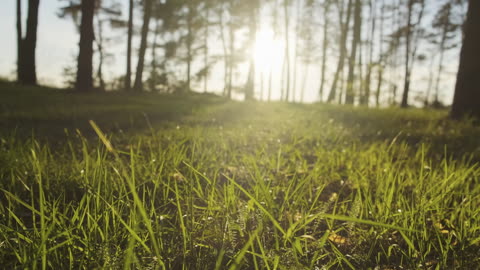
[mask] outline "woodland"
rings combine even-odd
[[[372,269],[477,269],[480,262],[480,73],[480,2],[475,0],[198,0],[60,0],[62,8],[50,12],[72,24],[78,36],[75,64],[64,68],[62,88],[40,83],[37,49],[42,19],[38,12],[45,0],[16,0],[16,77],[0,79],[0,265],[6,269]],[[118,64],[121,75],[109,73]]]

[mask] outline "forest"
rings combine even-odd
[[[17,0],[12,10],[17,40],[3,40],[16,45],[15,77],[0,77],[0,264],[7,269],[474,269],[480,265],[480,124],[480,13],[480,1],[467,0],[58,0],[62,7],[47,12],[70,23],[79,41],[70,45],[76,55],[59,76],[62,86],[45,84],[38,76],[46,69],[38,61],[44,0]]]

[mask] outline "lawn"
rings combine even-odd
[[[256,102],[246,103],[229,101],[210,95],[166,96],[149,94],[135,95],[109,93],[81,95],[62,90],[42,88],[22,88],[9,83],[0,83],[0,264],[6,269],[280,269],[474,269],[480,264],[480,127],[470,121],[456,122],[449,120],[447,111],[354,108],[319,104],[306,105]]]

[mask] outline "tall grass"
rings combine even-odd
[[[480,194],[477,140],[471,138],[480,132],[472,123],[455,123],[443,119],[444,113],[429,114],[421,111],[374,110],[341,108],[317,105],[305,106],[225,103],[197,112],[190,116],[171,120],[136,133],[113,133],[95,121],[90,126],[97,138],[70,131],[60,143],[50,144],[31,138],[8,135],[1,138],[0,171],[0,261],[4,268],[59,269],[132,269],[449,269],[454,268],[473,269],[479,264],[480,244]]]

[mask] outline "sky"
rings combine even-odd
[[[60,8],[66,4],[63,0],[40,0],[37,50],[37,75],[41,84],[56,86],[60,87],[64,86],[65,79],[63,73],[66,66],[75,70],[79,37],[73,22],[67,18],[59,18],[57,14]],[[255,51],[257,70],[256,87],[257,91],[261,88],[268,89],[268,71],[272,68],[274,72],[273,87],[274,91],[272,95],[274,99],[278,99],[280,95],[281,60],[283,56],[283,42],[273,40],[272,31],[268,26],[262,25],[257,37],[258,41]],[[16,67],[16,0],[1,0],[0,5],[0,33],[2,33],[2,42],[0,42],[0,76],[14,79]],[[306,74],[307,80],[305,87],[305,101],[312,102],[318,100],[318,91],[320,70],[318,65],[312,65],[307,69],[302,65],[297,68],[298,75],[297,86],[297,100],[300,100],[300,89],[304,87],[301,80]],[[125,69],[125,42],[114,41],[108,44],[107,51],[115,56],[107,60],[104,73],[107,80],[121,76]],[[441,99],[447,104],[451,103],[453,93],[456,71],[458,64],[458,50],[448,53],[445,63],[445,72],[442,81],[442,92]],[[426,78],[432,67],[428,63],[416,65],[413,77],[412,94],[423,91],[426,87]],[[219,63],[214,69],[208,83],[210,91],[221,93],[223,88],[223,64]],[[246,79],[246,73],[247,65],[239,67],[240,74],[236,74],[236,83],[241,86]],[[113,30],[107,33],[116,40],[124,40],[126,36],[125,31]],[[118,0],[122,5],[124,18],[126,18],[127,0]],[[24,17],[26,16],[27,0],[22,0]],[[336,64],[334,60],[328,63],[329,70],[333,70]],[[134,48],[138,47],[138,38],[134,38]],[[201,89],[202,83],[195,85],[197,89]],[[136,60],[134,57],[133,61],[135,69]],[[327,92],[330,84],[327,84]],[[137,21],[138,27],[141,22]]]
[[[60,1],[52,0],[40,0],[37,50],[37,72],[40,83],[49,84],[60,86],[63,82],[61,75],[64,67],[68,65],[75,59],[75,55],[77,51],[78,37],[75,28],[71,22],[57,17],[56,12],[62,4]],[[2,33],[2,41],[0,44],[0,76],[14,78],[16,67],[16,0],[2,0],[0,4],[0,33]],[[27,9],[27,2],[24,0],[23,5],[24,16]],[[25,19],[23,25],[25,26]]]

